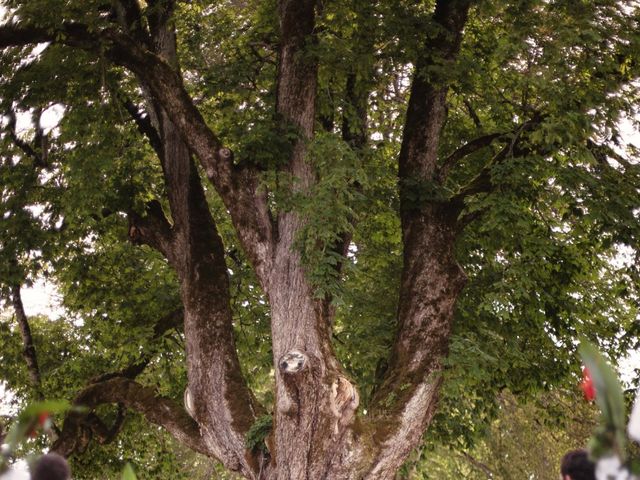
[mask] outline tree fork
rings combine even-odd
[[[187,346],[188,391],[190,414],[198,423],[210,452],[224,463],[230,470],[237,471],[250,478],[254,476],[258,468],[257,458],[246,450],[244,436],[252,424],[260,408],[256,403],[243,378],[235,347],[230,306],[229,282],[224,257],[224,249],[214,221],[209,210],[200,179],[189,149],[171,117],[162,106],[151,100],[149,107],[156,122],[162,143],[161,161],[169,198],[174,234],[175,267],[180,281],[184,312],[184,327]],[[158,54],[175,69],[179,68],[176,53],[175,29],[171,23],[172,12],[158,9],[150,20],[151,37]]]
[[[378,479],[391,478],[409,453],[419,442],[435,411],[442,379],[442,362],[447,354],[455,303],[465,281],[465,276],[455,260],[454,250],[458,210],[449,204],[436,201],[412,202],[411,188],[424,183],[437,182],[437,150],[446,115],[447,83],[442,79],[428,76],[430,65],[455,62],[471,2],[466,0],[439,0],[432,18],[441,27],[435,37],[429,40],[417,62],[413,77],[399,160],[399,180],[402,239],[404,248],[398,311],[398,328],[384,380],[375,394],[371,405],[376,444],[373,461],[364,478]]]

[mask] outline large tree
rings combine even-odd
[[[631,0],[474,2],[470,0],[398,2],[283,0],[276,2],[139,0],[6,1],[11,20],[0,27],[3,122],[3,288],[15,308],[33,392],[50,397],[20,297],[20,286],[44,272],[55,277],[81,332],[70,351],[92,362],[93,376],[72,399],[91,410],[67,414],[53,448],[65,455],[83,452],[91,438],[106,442],[117,436],[126,410],[137,411],[181,442],[247,478],[392,479],[434,419],[445,372],[450,372],[448,402],[473,403],[464,391],[534,390],[568,377],[577,333],[608,339],[610,348],[633,338],[619,336],[634,314],[636,268],[631,262],[609,263],[620,250],[636,248],[639,172],[619,136],[621,116],[633,117],[636,95],[638,11]],[[178,327],[183,333],[187,383],[181,407],[176,385],[145,373],[168,355],[167,332]],[[44,123],[57,104],[61,123],[49,132]],[[454,381],[469,370],[475,372],[465,384]],[[21,132],[18,123],[31,120],[31,128]],[[258,360],[270,354],[270,369]],[[91,341],[90,353],[77,344]],[[118,412],[100,410],[118,403]],[[456,428],[441,420],[442,430]]]

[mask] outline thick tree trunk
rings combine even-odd
[[[268,476],[272,478],[292,478],[300,479],[333,478],[329,472],[336,446],[346,427],[352,422],[358,403],[357,392],[341,371],[331,346],[331,328],[321,299],[315,299],[295,244],[296,237],[306,222],[295,210],[281,213],[277,220],[277,236],[270,273],[263,283],[270,302],[271,311],[273,352],[276,375],[276,409],[274,416],[275,452]],[[282,37],[280,50],[277,92],[277,109],[279,114],[298,129],[300,137],[293,147],[293,153],[285,169],[294,177],[294,190],[305,192],[316,182],[316,173],[305,157],[306,145],[314,131],[317,72],[317,61],[304,51],[313,41],[315,0],[280,0],[279,8]]]
[[[243,437],[255,415],[253,403],[241,377],[231,333],[231,318],[228,305],[211,299],[229,297],[221,244],[211,220],[207,219],[200,199],[177,199],[170,202],[181,257],[174,260],[182,284],[189,369],[189,392],[196,400],[192,412],[213,455],[249,478],[310,479],[391,479],[411,450],[417,446],[433,415],[441,382],[442,360],[446,354],[455,303],[464,279],[453,255],[458,210],[454,206],[435,202],[418,205],[407,204],[411,180],[429,181],[435,178],[438,139],[445,117],[446,86],[433,87],[420,75],[415,75],[400,161],[404,263],[398,315],[398,331],[388,375],[373,401],[371,414],[356,428],[355,415],[359,400],[357,389],[343,373],[331,347],[331,311],[324,300],[314,297],[294,241],[306,222],[296,211],[281,212],[274,223],[264,223],[264,213],[252,224],[241,216],[250,213],[235,205],[230,209],[241,238],[270,302],[276,390],[276,401],[269,463],[261,462],[259,470],[251,454],[243,456]],[[317,182],[315,170],[305,159],[306,144],[314,134],[317,61],[304,51],[313,41],[315,1],[282,0],[279,4],[281,35],[277,89],[277,112],[298,129],[300,137],[284,170],[294,178],[293,189],[305,193]],[[435,18],[455,34],[444,33],[432,48],[447,59],[453,57],[459,45],[459,31],[466,17],[467,2],[456,2],[457,8],[438,7]],[[231,174],[220,169],[220,158],[208,160],[208,152],[201,152],[203,166],[225,201],[253,189],[252,177],[237,176],[227,188],[223,178]],[[188,150],[173,153],[174,158],[183,158],[182,164],[163,162],[166,177],[176,195],[186,183],[170,180],[185,175]],[[169,129],[161,134],[166,139],[178,131],[196,153],[202,144],[193,137],[195,130],[164,119]],[[189,191],[198,192],[198,183],[193,172]],[[202,212],[199,222],[192,222],[192,212]],[[183,214],[188,220],[182,228],[177,221]],[[213,255],[206,256],[206,245],[213,246]],[[235,412],[231,400],[245,407]],[[429,58],[419,66],[424,69],[434,58]],[[213,142],[218,152],[225,150]]]
[[[227,468],[252,478],[259,467],[257,458],[246,450],[244,436],[255,420],[258,409],[242,375],[234,341],[227,268],[224,257],[224,248],[209,209],[198,173],[189,149],[172,120],[152,94],[148,94],[148,109],[160,139],[160,155],[173,223],[164,234],[167,239],[164,253],[178,275],[184,311],[188,384],[185,399],[189,413],[200,426],[200,433],[211,455],[221,460]],[[178,69],[175,32],[172,23],[172,2],[165,2],[164,6],[159,5],[149,19],[151,37],[156,52],[174,68]]]
[[[147,97],[153,131],[148,131],[163,167],[172,221],[167,220],[159,202],[152,202],[145,217],[131,213],[130,239],[159,249],[177,272],[183,304],[188,376],[187,409],[195,424],[178,407],[164,400],[154,407],[154,393],[120,376],[89,387],[81,398],[92,406],[115,401],[142,411],[152,421],[163,425],[192,448],[218,458],[227,467],[249,478],[290,479],[392,479],[412,449],[419,444],[435,410],[457,297],[465,279],[454,258],[458,204],[435,199],[414,200],[420,188],[439,181],[437,150],[446,115],[446,79],[429,78],[430,67],[455,61],[470,0],[438,0],[433,19],[440,27],[417,60],[399,160],[399,181],[404,258],[398,313],[398,330],[386,377],[374,397],[368,415],[355,419],[359,401],[357,389],[342,371],[331,347],[331,315],[326,299],[315,299],[294,241],[306,222],[296,211],[283,211],[273,220],[265,196],[256,194],[259,174],[250,167],[234,164],[233,155],[210,130],[183,85],[177,62],[175,31],[171,24],[173,0],[148,0],[147,21],[142,21],[138,1],[114,0],[123,29],[106,28],[96,32],[78,24],[63,25],[57,33],[35,27],[20,30],[11,26],[0,28],[0,45],[20,45],[34,41],[63,41],[69,45],[94,51],[136,74]],[[242,376],[234,341],[227,272],[223,246],[210,212],[192,155],[196,156],[229,211],[240,240],[269,299],[276,395],[273,431],[269,439],[270,459],[246,449],[244,437],[260,411]],[[277,114],[297,128],[300,136],[283,168],[298,193],[309,192],[318,176],[305,157],[307,142],[313,138],[318,64],[306,48],[314,43],[316,0],[280,0],[278,6],[281,30],[277,85]],[[363,142],[364,132],[347,130],[346,141]],[[366,97],[356,105],[359,116],[366,118]]]
[[[376,392],[372,402],[372,415],[382,426],[376,439],[380,446],[374,460],[373,467],[365,478],[391,478],[409,454],[419,443],[435,412],[442,378],[442,362],[447,353],[456,300],[464,284],[465,277],[455,260],[453,252],[455,244],[455,217],[443,206],[435,205],[426,209],[419,220],[405,231],[404,267],[401,282],[398,317],[399,325],[385,381]]]

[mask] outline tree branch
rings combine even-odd
[[[117,403],[144,415],[150,422],[163,427],[179,441],[195,451],[208,455],[215,453],[210,451],[205,444],[199,430],[198,426],[181,407],[165,397],[158,396],[154,390],[122,377],[117,377],[102,382],[89,385],[75,398],[73,405],[87,407],[92,411],[101,404]],[[93,434],[96,423],[95,414],[73,411],[66,416],[61,434],[51,449],[67,457],[75,451],[83,451]],[[101,427],[96,428],[99,434],[105,441],[115,435],[121,421],[117,420],[113,428],[105,430]]]
[[[488,210],[488,208],[485,208],[469,212],[459,217],[457,222],[456,227],[457,232],[461,232],[468,226],[475,221],[481,218]]]
[[[415,185],[430,184],[438,181],[437,155],[440,135],[446,118],[446,101],[450,80],[438,74],[456,61],[471,0],[438,0],[432,19],[437,26],[437,34],[428,38],[420,57],[416,60],[399,161],[399,177],[402,235],[404,250],[398,310],[398,328],[384,380],[375,393],[371,405],[371,417],[379,447],[374,457],[373,466],[363,478],[392,477],[399,464],[419,441],[434,414],[442,379],[442,362],[447,353],[455,303],[466,278],[456,261],[454,249],[456,233],[455,224],[457,213],[447,202],[415,200]]]
[[[276,102],[277,113],[286,121],[297,128],[300,137],[294,143],[292,154],[285,167],[296,179],[295,188],[305,192],[316,180],[316,175],[314,170],[305,159],[306,143],[313,135],[315,121],[318,62],[316,56],[304,52],[306,48],[315,41],[313,34],[316,0],[279,0],[278,7],[281,35],[281,42],[278,59]],[[285,214],[283,219],[291,216]]]
[[[465,98],[463,98],[463,102],[474,124],[477,129],[482,129],[482,123],[478,115],[469,100]]]
[[[473,139],[450,154],[442,163],[439,168],[439,177],[440,181],[444,181],[448,176],[452,168],[463,158],[477,151],[490,145],[494,140],[505,137],[505,133],[492,133]]]
[[[12,24],[5,24],[0,27],[0,48],[19,46],[24,46],[28,45],[53,41],[53,34],[47,31],[46,29],[37,27],[25,27]]]
[[[100,375],[91,379],[89,383],[99,383],[117,377],[122,377],[130,379],[134,379],[143,372],[153,357],[155,351],[148,351],[143,354],[139,360],[125,368],[117,372],[113,372]],[[182,327],[184,319],[184,308],[179,308],[159,319],[154,326],[153,334],[150,340],[153,342],[163,336],[169,329]]]
[[[100,417],[93,412],[92,412],[87,416],[86,421],[92,432],[92,436],[99,444],[104,445],[108,444],[114,441],[124,425],[124,421],[126,416],[126,410],[122,404],[118,404],[117,414],[113,424],[111,427],[107,427]]]
[[[162,145],[159,133],[152,124],[149,116],[139,109],[130,99],[117,95],[119,98],[122,104],[134,121],[140,133],[148,139],[151,146],[160,158],[162,154]]]
[[[467,452],[461,451],[459,454],[461,458],[465,460],[469,463],[475,468],[481,471],[486,475],[488,479],[494,479],[495,474],[487,465],[479,461],[469,454]]]
[[[613,168],[608,161],[610,157],[624,167],[627,171],[634,167],[631,163],[621,155],[616,152],[613,148],[605,144],[599,144],[590,139],[588,139],[586,144],[587,148],[600,165],[604,165],[609,168]]]
[[[16,119],[14,111],[10,111],[7,115],[9,119],[7,126],[8,133],[13,143],[29,157],[33,160],[35,165],[42,168],[47,168],[47,139],[38,121],[36,125],[36,131],[34,141],[35,149],[27,142],[24,141],[19,138],[16,132]]]
[[[204,443],[230,470],[241,472],[250,478],[258,467],[254,453],[246,450],[245,435],[253,423],[260,409],[244,379],[235,347],[232,318],[230,307],[229,280],[224,255],[224,247],[209,207],[197,168],[191,154],[198,151],[188,142],[199,134],[188,129],[181,131],[179,123],[184,119],[175,117],[170,98],[163,98],[154,89],[142,72],[135,72],[143,88],[151,120],[160,137],[161,147],[160,158],[173,221],[172,234],[174,240],[171,261],[180,282],[181,297],[184,307],[184,323],[188,384],[185,396],[189,398],[190,414],[198,424]],[[173,23],[173,1],[163,2],[147,11],[155,57],[167,74],[175,76],[179,94],[184,94],[187,104],[197,113],[181,83],[175,29]],[[256,208],[263,199],[254,195],[249,184],[233,184],[234,192],[220,192],[225,202],[234,201],[229,209],[236,220],[244,221],[245,214],[250,223],[239,225],[239,236],[255,234],[250,219],[257,217]],[[222,180],[236,182],[239,170],[233,164],[232,154],[228,149],[220,148],[219,155],[229,167],[229,176]],[[260,245],[256,242],[249,245],[249,253],[260,250]],[[208,175],[215,180],[220,178],[208,171]],[[213,135],[202,120],[202,127]],[[251,205],[251,212],[241,211]]]
[[[451,198],[451,203],[458,206],[458,208],[462,208],[465,198],[480,193],[489,192],[493,187],[491,180],[491,171],[493,166],[509,158],[531,154],[533,150],[531,146],[522,146],[521,141],[524,135],[534,129],[539,125],[542,120],[543,116],[537,116],[531,120],[525,122],[510,134],[511,138],[510,142],[501,149],[480,171],[477,175],[464,186],[460,188],[459,192]],[[538,153],[547,153],[541,151]]]
[[[151,40],[148,32],[145,28],[139,2],[136,0],[112,0],[113,7],[118,23],[125,29],[125,33],[129,34],[138,41],[147,47],[151,44]]]
[[[110,28],[91,32],[84,24],[68,23],[55,30],[32,26],[0,25],[0,48],[44,42],[56,42],[102,55],[117,65],[125,67],[134,73],[166,112],[189,148],[198,158],[204,169],[229,211],[244,248],[258,272],[268,271],[272,237],[272,224],[268,207],[263,197],[255,194],[259,186],[258,174],[248,166],[234,166],[232,152],[226,148],[208,126],[187,92],[177,71],[160,56],[150,51],[130,37]]]
[[[38,364],[35,346],[34,345],[30,327],[27,316],[24,309],[21,297],[20,286],[14,284],[11,288],[11,300],[20,330],[23,344],[23,356],[26,362],[31,382],[37,397],[41,399],[43,398],[41,390],[41,376]]]
[[[446,97],[449,87],[447,80],[434,73],[435,67],[439,70],[456,61],[462,38],[462,30],[467,18],[471,0],[454,0],[446,1],[440,0],[437,4],[432,20],[438,25],[437,34],[428,40],[417,62],[413,77],[403,136],[403,140],[399,160],[400,178],[416,177],[422,179],[432,179],[437,166],[437,157],[438,139],[446,117]]]
[[[101,419],[92,411],[88,413],[74,412],[67,415],[64,428],[55,444],[55,449],[66,456],[76,451],[81,452],[85,450],[91,440],[94,439],[101,444],[106,444],[112,442],[120,431],[124,423],[126,410],[124,404],[118,404],[117,418],[111,427],[107,427]],[[89,385],[103,384],[114,379],[126,379],[133,380],[144,371],[155,353],[151,351],[144,353],[141,359],[135,363],[117,372],[103,374],[93,378],[89,381]],[[184,313],[182,307],[159,319],[154,326],[152,341],[158,339],[167,331],[182,325]]]
[[[171,264],[175,262],[174,238],[171,225],[164,214],[160,201],[154,200],[147,203],[146,208],[146,216],[141,216],[132,210],[129,214],[129,238],[133,244],[144,244],[148,245],[162,253]]]
[[[491,172],[493,166],[501,162],[510,156],[513,152],[513,145],[511,144],[504,147],[481,169],[479,173],[475,176],[465,185],[459,189],[458,193],[452,197],[451,202],[461,208],[464,204],[464,199],[475,194],[488,192],[492,189]]]

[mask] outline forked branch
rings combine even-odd
[[[398,310],[398,329],[384,380],[372,399],[371,414],[380,446],[371,469],[364,478],[391,478],[412,447],[419,442],[434,413],[442,380],[443,360],[447,353],[455,302],[466,278],[455,260],[455,213],[448,204],[436,201],[415,202],[413,185],[438,180],[437,154],[441,132],[446,118],[448,81],[432,72],[455,62],[462,40],[462,34],[471,4],[471,0],[438,0],[433,16],[438,33],[428,39],[416,63],[399,160],[399,174],[401,202],[401,217],[404,251]]]
[[[245,165],[241,167],[234,165],[232,152],[226,148],[208,126],[186,90],[178,72],[158,55],[147,49],[139,42],[111,27],[96,31],[78,23],[66,23],[55,29],[47,29],[35,26],[6,25],[0,26],[0,48],[47,42],[55,42],[97,53],[115,64],[124,67],[135,73],[154,98],[161,104],[190,150],[196,155],[229,211],[244,248],[257,269],[265,269],[270,257],[272,237],[272,224],[268,208],[262,196],[255,195],[259,185],[257,174]]]

